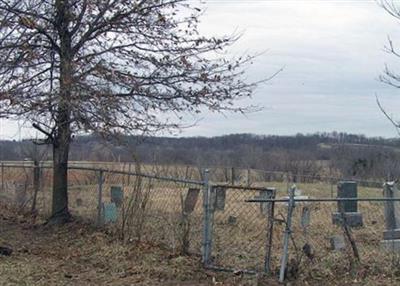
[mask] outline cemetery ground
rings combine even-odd
[[[188,185],[162,181],[141,181],[149,192],[145,227],[143,231],[142,242],[127,241],[123,243],[111,228],[95,229],[94,224],[97,212],[97,180],[93,173],[78,171],[71,173],[70,205],[75,221],[62,227],[52,228],[43,226],[50,200],[49,178],[44,174],[44,187],[39,196],[39,210],[44,215],[33,222],[29,216],[25,216],[11,208],[13,195],[11,183],[25,177],[14,170],[4,173],[5,189],[0,198],[6,202],[7,197],[10,204],[0,206],[0,246],[9,246],[14,250],[11,256],[0,256],[0,285],[275,285],[282,249],[282,244],[287,207],[284,203],[276,205],[276,221],[273,238],[272,272],[270,279],[259,276],[216,272],[204,269],[199,257],[202,238],[202,204],[200,196],[191,214],[190,245],[194,255],[179,255],[179,231],[182,202],[188,191]],[[344,234],[339,226],[332,224],[332,215],[337,209],[336,203],[311,203],[311,222],[305,232],[301,223],[303,204],[296,206],[293,217],[292,236],[289,252],[289,258],[302,258],[294,277],[288,277],[288,282],[297,285],[400,285],[400,258],[382,250],[380,246],[384,229],[383,203],[379,202],[359,202],[358,207],[363,216],[364,226],[353,230],[353,237],[359,249],[361,261],[354,263],[349,247],[337,251],[330,249],[330,237]],[[260,204],[244,202],[258,195],[258,191],[229,189],[226,193],[225,209],[216,211],[214,219],[213,262],[218,265],[239,269],[258,268],[263,265],[267,232],[266,216],[260,210]],[[329,197],[334,192],[333,185],[321,182],[309,184],[297,184],[304,194],[318,198]],[[111,185],[124,183],[124,176],[115,174],[105,177],[103,200],[109,201]],[[359,187],[359,197],[382,197],[382,189]],[[276,182],[259,182],[260,186],[276,187],[280,192],[278,196],[284,195],[288,183]],[[132,178],[125,178],[124,191],[128,199],[138,182]],[[307,244],[311,245],[314,252],[309,256],[302,254],[302,247]]]
[[[0,256],[0,285],[175,285],[279,285],[274,278],[264,278],[251,275],[235,275],[210,271],[203,269],[198,257],[177,255],[161,247],[144,243],[136,244],[123,244],[115,237],[77,220],[62,227],[52,228],[43,226],[43,221],[38,220],[33,224],[29,216],[16,215],[15,211],[1,204],[0,223],[0,245],[7,245],[14,250],[10,256]],[[327,271],[323,269],[324,265],[314,265],[315,277],[289,282],[285,285],[359,285],[398,285],[399,281],[395,276],[389,277],[379,273],[379,269],[370,269],[360,266],[356,273],[348,273],[347,275],[335,276],[335,269],[329,269],[330,275],[326,275]],[[376,272],[372,275],[367,275],[367,271]],[[322,277],[317,278],[320,273]]]
[[[15,211],[4,205],[0,205],[0,246],[9,246],[13,251],[10,256],[0,256],[0,285],[168,285],[191,285],[195,286],[206,285],[256,285],[255,277],[218,273],[206,270],[202,267],[199,257],[193,256],[180,256],[165,248],[143,242],[139,244],[124,244],[112,234],[97,230],[92,226],[76,220],[64,226],[55,228],[45,227],[42,221],[38,220],[33,224],[29,216],[17,215]],[[264,280],[269,285],[276,285],[273,279],[268,282]]]

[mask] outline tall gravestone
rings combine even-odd
[[[260,190],[258,196],[255,196],[254,199],[272,199],[274,198],[276,193],[276,189],[274,188],[268,188]],[[271,206],[271,203],[267,202],[261,202],[260,205],[260,213],[263,215],[267,215],[269,214],[269,210]]]
[[[344,219],[347,225],[351,227],[358,227],[363,226],[362,214],[358,212],[358,202],[355,200],[344,201],[338,201],[337,212],[332,213],[332,218],[333,224],[341,225]],[[357,183],[353,181],[342,181],[338,183],[337,190],[337,198],[350,199],[357,199],[358,195],[357,187]]]
[[[382,246],[387,249],[396,251],[400,253],[400,201],[385,201],[384,204],[385,226],[386,230],[384,231],[383,236]],[[395,182],[388,182],[384,184],[383,191],[384,197],[390,199],[400,199],[400,192]]]

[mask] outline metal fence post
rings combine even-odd
[[[4,163],[1,163],[1,189],[3,193],[4,191]]]
[[[285,173],[286,179],[287,188],[285,189],[289,190],[290,188],[289,189],[290,183],[290,179],[289,172],[287,172]]]
[[[204,265],[204,266],[208,266],[210,262],[211,254],[211,234],[212,228],[211,224],[210,199],[210,192],[209,175],[209,171],[207,168],[204,173],[203,199],[204,222],[203,229],[203,238],[202,257],[202,261]]]
[[[40,187],[40,169],[39,162],[35,160],[34,162],[33,175],[33,183],[34,191],[31,209],[31,211],[33,214],[36,210],[37,197]]]
[[[131,163],[129,162],[128,167],[128,171],[129,173],[128,178],[128,182],[127,184],[129,187],[130,183],[130,179],[131,175],[130,177],[131,169]]]
[[[268,222],[267,229],[268,233],[267,237],[266,254],[264,264],[264,269],[265,273],[270,274],[271,268],[271,261],[272,251],[273,237],[274,221],[275,205],[275,201],[274,203],[273,201],[269,203],[268,208]],[[269,195],[269,199],[275,199],[276,197],[276,190],[272,190],[272,191]]]
[[[247,168],[247,186],[249,187],[251,184],[251,180],[250,176],[251,176],[250,168]]]
[[[279,281],[282,283],[284,281],[285,275],[285,269],[287,264],[288,256],[288,248],[289,240],[291,232],[291,228],[292,216],[293,210],[295,206],[294,196],[295,192],[295,185],[290,188],[289,194],[288,211],[286,225],[284,239],[283,251],[282,255],[280,273],[279,277]]]
[[[98,207],[97,220],[97,224],[99,227],[102,223],[102,201],[103,183],[103,171],[101,170],[99,171],[98,180],[98,204],[97,209]]]

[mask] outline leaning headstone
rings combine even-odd
[[[383,234],[382,246],[389,250],[395,250],[396,252],[400,252],[400,201],[385,201],[384,205],[385,225],[386,229]],[[400,192],[395,182],[385,182],[383,189],[384,197],[390,199],[400,199]]]
[[[121,207],[123,202],[123,190],[121,186],[111,186],[111,201],[113,204],[114,202],[117,207]]]
[[[331,249],[336,251],[341,250],[346,248],[346,245],[344,236],[340,235],[335,235],[330,237],[330,241]]]
[[[189,189],[184,201],[184,207],[183,209],[184,213],[189,214],[193,212],[199,196],[200,189],[190,188]]]
[[[102,215],[103,213],[103,221],[105,224],[110,223],[114,223],[116,222],[118,217],[118,213],[117,208],[115,203],[103,203],[103,207],[102,205],[103,210]]]
[[[355,199],[350,201],[338,201],[338,210],[332,214],[332,218],[333,224],[341,225],[345,219],[346,224],[351,227],[358,227],[363,226],[363,221],[362,214],[358,212],[358,203]],[[342,198],[357,199],[358,196],[357,191],[357,183],[353,181],[343,181],[338,183],[337,190],[337,197]]]

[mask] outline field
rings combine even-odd
[[[343,235],[343,230],[332,223],[331,215],[337,208],[336,203],[324,203],[320,202],[307,205],[299,203],[295,209],[290,247],[290,258],[288,278],[302,284],[318,284],[325,280],[332,284],[348,282],[375,285],[399,284],[397,269],[400,261],[393,252],[383,251],[380,245],[384,228],[383,202],[359,202],[358,207],[363,216],[364,227],[352,229],[352,235],[360,254],[361,261],[356,263],[349,245],[341,251],[333,251],[330,246],[330,236],[335,235]],[[184,261],[191,261],[193,269],[206,274],[199,263],[201,251],[203,228],[203,205],[201,192],[190,214],[183,215],[184,202],[189,188],[202,188],[199,185],[112,173],[108,173],[104,175],[102,202],[110,202],[110,186],[121,185],[124,190],[124,200],[116,223],[106,225],[104,229],[112,237],[114,242],[108,245],[109,251],[135,243],[147,244],[179,257],[184,257]],[[248,203],[244,201],[258,196],[258,191],[244,187],[240,189],[227,189],[224,209],[213,212],[212,253],[212,265],[221,268],[241,270],[254,270],[262,272],[264,265],[268,233],[267,227],[268,219],[260,209],[260,203]],[[93,226],[97,221],[98,189],[98,176],[94,171],[71,170],[69,178],[71,211],[77,217]],[[275,219],[271,263],[273,281],[276,276],[282,251],[282,244],[287,208],[286,204],[277,204],[275,210]],[[302,190],[302,194],[314,197],[329,197],[336,192],[332,185],[324,183],[299,183],[298,188]],[[38,208],[42,214],[46,214],[50,205],[50,191],[51,173],[47,169],[42,176],[42,189],[39,195]],[[29,172],[23,172],[8,168],[4,174],[6,188],[1,197],[11,199],[14,191],[9,187],[23,178],[29,182]],[[288,182],[258,181],[253,182],[252,186],[275,187],[278,191],[277,197],[285,196]],[[382,189],[359,187],[359,197],[382,197]],[[301,214],[306,205],[310,210],[310,224],[306,227],[301,226]],[[312,256],[303,251],[304,245],[311,245]],[[241,283],[256,283],[256,278],[245,278]],[[232,277],[223,277],[229,282]],[[32,193],[28,186],[27,194]],[[129,209],[130,204],[135,207]]]

